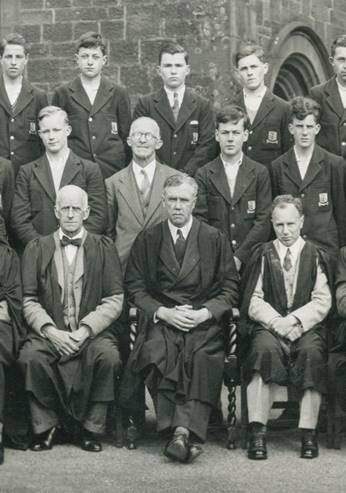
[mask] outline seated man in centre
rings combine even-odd
[[[196,202],[198,187],[194,179],[186,175],[174,175],[166,179],[163,192],[163,204],[167,211],[168,219],[139,234],[132,249],[125,277],[125,284],[130,301],[139,309],[141,314],[139,334],[128,362],[121,388],[120,402],[123,407],[130,408],[135,405],[134,398],[137,384],[144,379],[153,399],[157,417],[157,427],[160,432],[166,431],[171,435],[163,453],[171,459],[182,462],[192,461],[203,451],[199,443],[205,441],[209,417],[212,408],[217,406],[223,377],[224,354],[222,320],[238,302],[238,276],[228,241],[222,232],[192,217],[192,212]]]
[[[254,252],[245,272],[243,280],[245,285],[242,310],[245,323],[241,327],[241,334],[246,337],[246,356],[244,360],[244,373],[247,384],[248,415],[250,430],[248,457],[255,460],[267,458],[266,439],[266,425],[278,386],[282,386],[291,383],[300,394],[300,416],[298,425],[302,432],[301,441],[301,457],[313,459],[318,455],[318,445],[316,431],[322,394],[326,392],[327,330],[324,321],[331,307],[331,296],[328,280],[330,276],[326,254],[316,246],[300,237],[304,219],[301,199],[288,195],[280,195],[274,200],[272,206],[272,223],[276,236],[275,240],[264,244]]]
[[[29,328],[28,337],[19,355],[19,362],[25,378],[25,388],[28,395],[34,436],[31,450],[40,451],[51,449],[56,438],[58,427],[64,425],[66,415],[81,426],[80,445],[86,451],[98,452],[102,450],[97,434],[104,432],[108,404],[114,400],[115,384],[121,365],[118,347],[118,334],[114,324],[122,311],[123,296],[121,266],[114,245],[107,237],[90,233],[83,226],[89,215],[88,197],[85,191],[74,185],[67,185],[57,192],[55,212],[60,228],[53,234],[32,240],[25,249],[23,261],[23,313]]]

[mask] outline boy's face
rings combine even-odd
[[[183,53],[174,53],[176,54],[163,53],[160,64],[157,68],[159,75],[162,79],[164,86],[171,90],[175,90],[181,87],[185,82],[186,77],[190,72],[190,66],[186,63],[185,58]]]
[[[28,55],[25,54],[24,47],[20,45],[15,45],[7,44],[5,47],[4,52],[1,58],[1,65],[3,72],[8,78],[13,79],[20,77],[23,73],[28,60]]]
[[[337,79],[340,84],[345,86],[346,84],[346,47],[343,47],[340,46],[336,47],[334,56],[329,58]]]
[[[80,48],[76,57],[77,64],[81,72],[85,78],[92,79],[100,75],[105,64],[107,60],[106,54],[104,56],[100,47],[94,48]]]
[[[254,91],[264,85],[264,78],[268,71],[268,64],[261,61],[255,54],[251,54],[242,58],[238,61],[238,65],[237,69],[243,84],[244,88],[250,91]]]
[[[314,115],[310,114],[303,120],[299,120],[294,117],[292,123],[290,123],[288,127],[291,134],[294,138],[295,145],[300,148],[305,150],[314,146],[316,137],[320,130],[320,124],[316,123]]]
[[[231,121],[226,123],[220,123],[217,130],[216,129],[215,137],[220,146],[221,152],[224,158],[232,158],[237,155],[241,153],[242,149],[243,143],[247,141],[248,137],[248,130],[244,130],[244,119],[242,118],[236,123]]]

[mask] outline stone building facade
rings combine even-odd
[[[335,36],[346,31],[346,0],[0,0],[0,25],[2,35],[14,31],[22,33],[31,44],[30,61],[28,65],[28,77],[34,83],[51,92],[55,86],[72,78],[76,72],[74,57],[74,42],[81,33],[92,30],[102,33],[107,39],[109,51],[109,60],[106,72],[116,82],[127,86],[133,102],[140,95],[155,89],[159,83],[156,73],[157,54],[161,43],[168,39],[176,39],[189,49],[192,72],[188,83],[212,99],[216,107],[231,99],[239,88],[233,67],[232,59],[240,39],[258,39],[268,49],[270,66],[267,83],[274,92],[287,99],[296,94],[305,94],[311,85],[324,80],[330,76],[331,70],[328,60],[329,47]]]

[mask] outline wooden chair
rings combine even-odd
[[[228,449],[232,449],[236,448],[236,442],[238,434],[236,428],[237,424],[236,415],[236,387],[239,383],[239,377],[237,351],[237,325],[239,318],[239,309],[233,309],[232,314],[225,328],[226,342],[227,349],[225,359],[224,382],[228,390],[228,405],[227,428],[227,440],[226,445]],[[125,433],[125,438],[127,449],[137,449],[138,427],[138,417],[128,415],[128,424]],[[136,308],[130,308],[130,351],[134,346],[138,331],[138,312]]]

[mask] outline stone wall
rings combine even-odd
[[[257,38],[269,48],[281,29],[290,22],[303,21],[314,30],[328,48],[333,38],[338,34],[346,31],[346,0],[1,0],[1,24],[3,33],[14,31],[22,33],[31,44],[30,62],[28,66],[28,76],[31,81],[49,91],[53,90],[55,86],[72,78],[76,72],[74,60],[74,42],[82,33],[92,29],[101,33],[108,39],[109,62],[105,72],[116,82],[127,86],[133,100],[139,95],[155,89],[159,82],[156,74],[157,52],[162,41],[173,38],[183,43],[189,50],[192,69],[189,83],[214,100],[217,107],[234,94],[238,87],[232,68],[232,56],[240,38]]]

